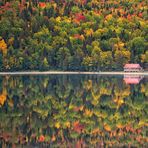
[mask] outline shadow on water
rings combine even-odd
[[[80,75],[51,75],[49,76],[13,76],[0,77],[0,147],[24,146],[25,147],[69,147],[121,147],[125,146],[143,147],[147,147],[147,108],[148,88],[147,77],[133,76],[114,76]]]

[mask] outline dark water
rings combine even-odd
[[[148,127],[147,129],[148,121],[148,82],[147,84],[148,77],[143,78],[139,76],[135,77],[130,77],[114,76],[102,76],[80,75],[52,75],[48,76],[18,76],[12,77],[8,76],[4,77],[0,77],[0,147],[66,147],[70,148],[93,147],[148,147]]]

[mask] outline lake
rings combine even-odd
[[[86,147],[130,147],[148,147],[148,138],[147,140],[148,132],[148,109],[148,77],[136,76],[112,76],[90,75],[46,75],[44,76],[1,76],[0,79],[0,147],[66,147],[70,148],[77,147],[75,148]]]

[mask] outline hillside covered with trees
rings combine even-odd
[[[2,0],[0,3],[0,71],[34,70],[87,70],[91,71],[96,70],[122,70],[124,64],[130,62],[135,63],[139,63],[144,67],[148,62],[148,19],[148,2],[145,0],[70,0],[47,0],[43,1],[35,0],[31,0],[27,1],[23,0]]]

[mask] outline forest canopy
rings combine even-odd
[[[0,71],[32,70],[86,70],[90,71],[97,70],[122,70],[124,64],[129,63],[139,63],[144,67],[148,62],[148,10],[148,2],[145,0],[119,0],[121,1],[110,0],[44,0],[40,1],[36,0],[4,0],[0,2]]]

